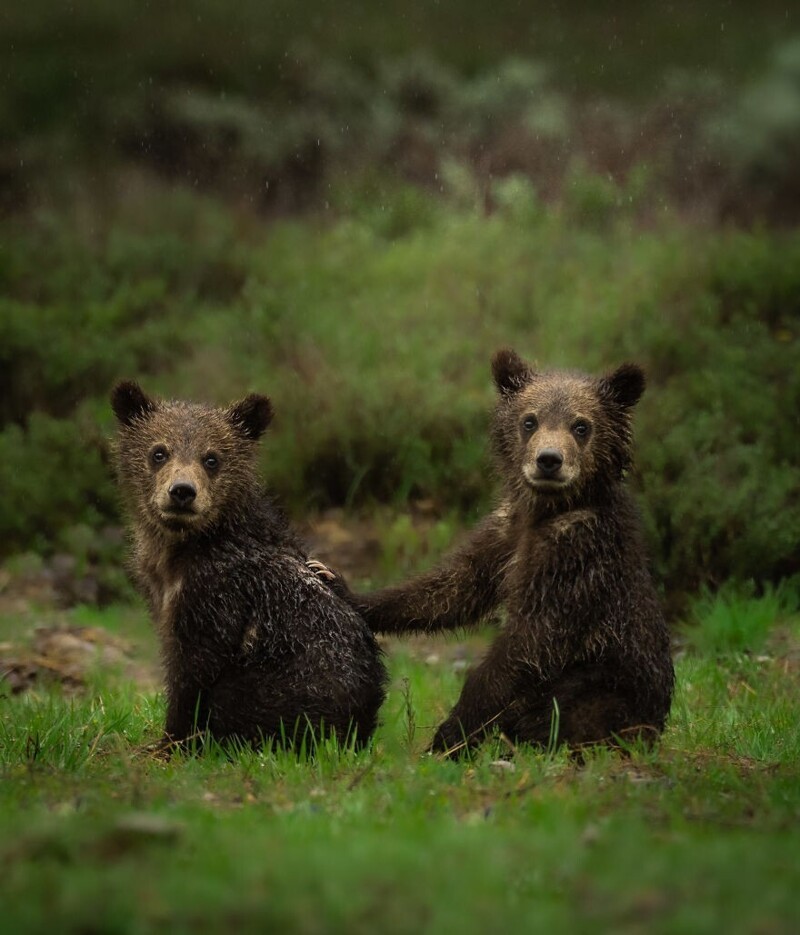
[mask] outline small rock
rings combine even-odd
[[[115,830],[135,836],[154,838],[175,838],[182,832],[183,826],[178,822],[151,813],[134,813],[120,817],[115,824]]]
[[[514,763],[509,760],[497,759],[499,760],[492,761],[489,765],[492,770],[499,773],[506,772],[512,773],[516,771],[516,767]]]

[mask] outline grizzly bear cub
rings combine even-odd
[[[260,488],[255,471],[256,442],[270,423],[273,411],[268,397],[251,395],[227,409],[150,399],[135,382],[122,382],[112,391],[112,406],[120,425],[116,450],[119,479],[133,518],[133,567],[138,584],[148,600],[161,642],[166,681],[167,708],[164,747],[183,743],[195,736],[248,744],[281,743],[301,748],[303,740],[331,735],[363,745],[373,733],[387,678],[378,646],[362,618],[306,568],[304,553],[280,512]]]
[[[491,367],[499,396],[491,429],[493,448],[505,492],[499,507],[478,526],[465,544],[436,568],[401,585],[362,595],[351,594],[342,578],[333,575],[330,583],[365,619],[376,633],[430,632],[475,625],[502,604],[507,619],[482,662],[468,674],[459,701],[436,732],[431,749],[454,755],[478,743],[495,729],[512,739],[543,745],[559,741],[575,747],[638,737],[648,741],[661,734],[669,711],[674,680],[668,633],[648,569],[636,507],[622,480],[631,462],[631,414],[645,387],[642,369],[630,363],[599,379],[569,372],[538,373],[510,349],[496,353]]]

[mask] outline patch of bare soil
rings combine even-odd
[[[156,674],[134,658],[132,648],[128,642],[99,627],[56,625],[35,627],[30,640],[20,645],[10,642],[0,643],[0,694],[17,694],[42,685],[60,684],[67,693],[76,693],[85,688],[89,675],[99,668],[112,668],[131,680],[141,684],[158,684]]]
[[[369,520],[346,516],[342,510],[332,509],[323,512],[300,527],[300,532],[311,556],[340,573],[349,581],[373,577],[378,566],[381,554],[381,542],[374,523]]]

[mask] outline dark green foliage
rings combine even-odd
[[[639,461],[645,505],[658,542],[661,570],[668,580],[690,588],[700,583],[719,584],[728,578],[772,579],[799,571],[796,530],[800,527],[800,434],[796,431],[800,397],[800,353],[797,330],[800,288],[800,241],[741,233],[714,244],[701,268],[701,287],[692,300],[685,299],[686,281],[675,283],[663,315],[643,319],[637,338],[654,383],[638,427]]]
[[[646,367],[649,385],[636,420],[637,469],[632,482],[640,490],[659,575],[670,589],[686,590],[732,577],[770,581],[797,571],[796,531],[800,526],[800,433],[800,348],[797,331],[800,243],[795,235],[701,232],[667,222],[650,231],[630,229],[625,203],[603,202],[601,226],[541,205],[524,179],[498,186],[498,213],[484,218],[462,198],[453,203],[375,179],[363,188],[340,189],[336,220],[327,226],[294,222],[274,226],[266,237],[247,231],[231,249],[232,217],[222,209],[178,194],[160,203],[158,189],[148,196],[152,216],[144,227],[131,207],[122,208],[111,232],[64,247],[57,222],[51,239],[7,241],[2,269],[10,296],[2,322],[9,355],[6,425],[0,436],[5,497],[0,522],[4,552],[54,543],[63,525],[106,523],[116,512],[103,458],[102,427],[110,424],[105,395],[112,379],[157,372],[157,388],[170,395],[226,402],[251,389],[271,394],[277,414],[263,454],[267,479],[297,514],[325,505],[364,506],[379,499],[399,506],[419,496],[472,517],[492,501],[486,430],[492,395],[487,359],[494,348],[512,343],[542,366],[571,366],[595,372],[631,358]],[[51,244],[36,277],[31,242]],[[406,201],[428,205],[422,211],[399,209]]]
[[[10,3],[4,17],[0,53],[9,66],[0,94],[0,208],[36,203],[39,189],[68,184],[76,165],[89,172],[94,184],[115,164],[132,162],[189,185],[240,199],[259,210],[282,211],[325,204],[336,176],[370,165],[390,166],[401,176],[437,188],[447,158],[469,160],[486,183],[515,171],[527,174],[547,198],[574,181],[563,173],[576,153],[600,175],[623,180],[641,161],[649,162],[680,201],[693,209],[699,198],[712,211],[737,207],[740,213],[796,216],[791,199],[761,196],[796,191],[797,46],[770,57],[769,49],[787,31],[786,5],[770,0],[755,10],[743,3],[676,4],[642,10],[626,2],[615,13],[587,2],[566,13],[537,10],[509,0],[490,6],[469,1],[450,8],[423,2],[412,15],[400,4],[377,9],[361,2],[333,7],[318,0],[303,4],[242,2],[233,13],[214,0],[157,10],[121,0],[112,9],[97,0],[53,12],[43,0],[28,4]],[[615,197],[595,178],[594,190],[581,193],[591,202]],[[754,191],[758,201],[744,210]]]
[[[730,187],[726,194],[729,209],[734,212],[752,214],[754,200],[758,211],[786,219],[794,218],[792,204],[800,194],[800,172],[797,167],[800,156],[800,39],[795,37],[776,48],[763,74],[747,86],[735,101],[712,119],[707,129],[706,140],[718,157],[731,167]]]
[[[659,573],[671,590],[717,585],[729,577],[770,581],[797,571],[800,373],[798,322],[800,242],[795,234],[725,232],[697,225],[698,218],[793,218],[798,115],[797,50],[784,4],[690,4],[615,13],[587,4],[578,12],[541,14],[515,2],[378,10],[362,5],[240,3],[233,12],[211,0],[193,6],[146,9],[131,0],[52,10],[41,0],[5,10],[0,48],[8,64],[0,105],[0,222],[0,461],[0,553],[57,547],[63,527],[99,528],[117,517],[105,462],[106,394],[116,378],[146,378],[156,392],[222,403],[254,389],[272,394],[278,415],[264,454],[265,475],[296,513],[331,504],[359,508],[423,497],[447,514],[474,518],[493,498],[486,444],[490,353],[510,343],[545,366],[597,371],[631,358],[646,366],[650,383],[637,420],[636,474]],[[300,207],[315,214],[287,220]]]
[[[0,527],[6,555],[20,548],[33,548],[50,551],[63,528],[78,523],[98,527],[116,514],[116,497],[108,468],[102,456],[104,438],[95,421],[83,416],[72,419],[57,419],[35,411],[30,416],[24,429],[17,425],[8,425],[0,435],[3,497],[0,501]]]
[[[0,246],[0,430],[9,422],[23,424],[34,410],[61,417],[70,415],[84,397],[104,394],[115,378],[133,372],[153,373],[164,369],[188,342],[179,322],[199,296],[205,302],[226,300],[241,288],[244,275],[225,223],[210,236],[201,228],[208,215],[192,204],[191,252],[187,250],[179,211],[180,196],[171,199],[166,211],[172,231],[109,228],[98,234],[96,243],[70,230],[75,218],[43,218]]]

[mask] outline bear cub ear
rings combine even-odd
[[[633,408],[642,396],[645,388],[645,376],[642,368],[635,364],[625,363],[611,373],[601,378],[599,384],[600,395],[625,409]]]
[[[145,393],[135,381],[124,381],[117,384],[112,391],[110,399],[112,408],[118,420],[122,425],[129,426],[137,419],[143,418],[155,412],[159,404]]]
[[[492,361],[492,372],[495,384],[501,395],[505,397],[510,397],[521,391],[530,381],[534,375],[531,369],[513,349],[499,349],[494,355]]]
[[[272,420],[273,410],[269,397],[257,394],[251,394],[240,401],[232,405],[227,411],[228,418],[235,428],[246,438],[254,441],[260,438]]]

